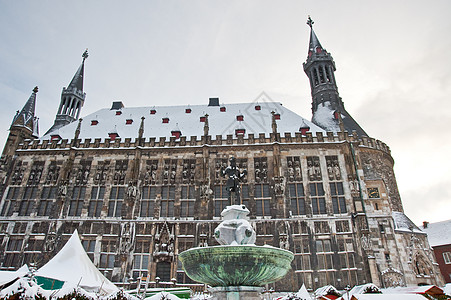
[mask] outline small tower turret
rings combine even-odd
[[[88,53],[87,48],[82,56],[83,59],[81,64],[67,88],[63,88],[61,96],[61,100],[54,123],[52,127],[48,130],[46,134],[50,133],[78,119],[85,100],[86,95],[83,91],[84,64],[87,57],[88,57]]]
[[[38,119],[35,115],[36,95],[38,91],[37,85],[33,90],[31,95],[20,112],[18,110],[14,117],[11,125],[9,130],[10,132],[5,145],[4,149],[2,153],[2,158],[13,156],[19,144],[21,143],[26,139],[32,139],[37,138],[39,134],[38,125]]]
[[[313,22],[309,15],[307,23],[310,28],[310,37],[308,55],[306,62],[303,65],[304,70],[310,81],[312,100],[312,114],[313,112],[312,122],[328,131],[336,132],[345,130],[349,132],[356,131],[359,136],[368,136],[366,133],[344,108],[344,103],[339,95],[334,73],[336,69],[334,61],[331,55],[322,46],[313,29]],[[339,125],[342,121],[342,126]]]

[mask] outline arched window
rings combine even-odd
[[[423,257],[419,255],[417,255],[414,261],[413,267],[414,265],[414,271],[416,274],[417,275],[421,276],[430,275],[431,273],[431,272],[428,265]]]

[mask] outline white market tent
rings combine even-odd
[[[299,290],[296,294],[296,296],[302,299],[309,300],[311,300],[312,299],[306,288],[304,284],[302,284],[301,288]]]
[[[22,267],[15,271],[0,271],[0,286],[2,286],[18,278],[20,278],[24,276],[29,273],[29,269],[27,265],[23,265]]]
[[[92,292],[98,292],[101,294],[111,294],[119,289],[103,275],[94,265],[86,253],[79,238],[77,230],[75,230],[71,237],[60,251],[48,262],[36,272],[36,276],[54,279],[76,285],[78,285],[87,291]]]

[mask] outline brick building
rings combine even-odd
[[[310,36],[308,55],[303,67],[311,83],[313,116],[312,123],[262,94],[256,102],[221,105],[218,98],[210,98],[206,105],[148,107],[130,108],[119,102],[77,120],[85,101],[83,86],[84,65],[87,54],[68,87],[63,89],[54,125],[43,136],[39,137],[34,109],[38,92],[35,88],[23,109],[14,117],[1,159],[0,245],[2,270],[16,269],[25,263],[35,262],[39,267],[57,252],[75,229],[79,232],[87,253],[102,272],[115,282],[125,284],[134,278],[145,277],[154,282],[158,276],[162,282],[176,281],[180,285],[195,284],[185,275],[177,258],[180,252],[192,247],[216,244],[213,233],[219,222],[220,212],[228,203],[221,171],[231,156],[236,157],[238,166],[249,172],[241,186],[243,203],[250,209],[251,224],[256,228],[258,245],[266,244],[291,250],[295,255],[291,272],[274,286],[279,290],[298,290],[303,283],[312,290],[330,283],[338,288],[371,282],[379,286],[430,284],[441,285],[442,279],[425,235],[405,216],[393,171],[394,162],[387,145],[369,136],[347,112],[339,95],[334,75],[335,64],[331,55],[319,42],[309,18]]]
[[[435,223],[423,222],[422,230],[427,233],[430,246],[432,247],[435,255],[435,257],[446,283],[451,283],[451,219],[446,221],[438,222]]]

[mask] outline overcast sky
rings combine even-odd
[[[301,67],[307,56],[309,29],[305,22],[309,14],[315,22],[314,29],[322,45],[332,54],[337,68],[336,75],[339,91],[347,110],[369,135],[381,140],[390,146],[395,162],[395,173],[406,213],[417,225],[425,220],[432,222],[450,219],[451,205],[451,161],[449,156],[451,119],[451,37],[451,1],[298,1],[167,1],[14,1],[0,0],[0,119],[0,143],[3,147],[14,112],[21,109],[35,86],[39,86],[36,109],[42,135],[52,125],[59,102],[62,88],[67,86],[81,62],[81,55],[86,47],[90,54],[85,67],[85,90],[87,97],[81,116],[111,105],[112,100],[122,100],[126,106],[205,104],[209,97],[219,97],[222,103],[251,102],[263,91],[307,119],[311,119],[311,97],[308,79]]]

